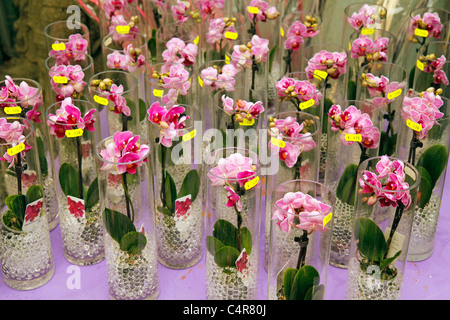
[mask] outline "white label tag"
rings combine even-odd
[[[393,236],[389,247],[389,251],[386,258],[390,258],[394,256],[395,254],[403,249],[403,245],[405,238],[405,236],[401,234],[396,231]],[[388,226],[385,231],[384,234],[386,241],[388,240],[391,230]]]
[[[32,230],[38,223],[42,209],[43,205],[43,200],[42,198],[28,204],[26,207],[24,222],[22,228],[23,231],[28,232]]]
[[[84,222],[86,220],[85,215],[85,205],[84,200],[73,196],[67,196],[67,202],[69,213],[72,217],[76,219],[80,219]]]

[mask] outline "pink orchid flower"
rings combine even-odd
[[[236,208],[239,212],[242,211],[243,206],[240,200],[240,198],[234,190],[234,189],[229,186],[226,186],[225,189],[226,190],[228,191],[228,197],[227,195],[228,201],[226,205],[228,207],[232,207],[236,206]]]

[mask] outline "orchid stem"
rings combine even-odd
[[[133,223],[134,221],[134,208],[132,204],[131,199],[128,192],[127,178],[127,174],[126,172],[122,174],[122,183],[124,191],[125,197],[125,202],[126,206],[127,216]]]
[[[394,235],[399,223],[405,208],[405,206],[404,204],[400,202],[397,207],[396,210],[393,221],[388,240],[387,239],[386,246],[386,251],[384,257],[384,259],[386,259],[389,252],[389,249],[393,236]]]
[[[299,269],[305,265],[306,255],[308,243],[309,241],[308,236],[308,232],[305,230],[303,230],[303,233],[301,237],[296,237],[295,236],[294,241],[299,243],[300,247],[299,255],[298,257],[297,264],[296,268]]]
[[[82,172],[82,148],[81,144],[80,137],[76,137],[77,150],[78,162],[78,171],[79,179],[78,184],[80,199],[84,199],[83,189]]]
[[[21,177],[23,169],[22,166],[22,162],[20,153],[18,153],[17,156],[17,164],[15,165],[15,169],[17,181],[18,193],[20,195],[22,195],[22,177]]]

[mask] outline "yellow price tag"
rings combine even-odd
[[[55,51],[61,51],[66,50],[66,46],[65,43],[56,43],[52,44],[52,49]]]
[[[278,139],[274,137],[271,138],[271,143],[277,147],[282,148],[283,148],[287,145],[286,144],[283,140]]]
[[[192,132],[187,133],[182,136],[183,141],[188,141],[192,139],[196,136],[197,132],[197,130],[195,129],[191,131]]]
[[[13,156],[25,150],[25,144],[23,143],[21,143],[11,148],[7,149],[7,153],[9,156]]]
[[[280,34],[283,38],[285,34],[285,33],[283,28],[281,26],[280,29]]]
[[[327,216],[324,217],[323,222],[323,226],[324,226],[330,222],[332,218],[332,214],[333,215],[331,211]]]
[[[361,34],[366,35],[370,35],[374,33],[374,29],[372,28],[364,28],[361,30]]]
[[[128,25],[119,25],[115,27],[117,28],[116,29],[117,33],[122,34],[128,34],[130,31],[130,26]]]
[[[230,62],[230,58],[227,53],[226,55],[225,53],[225,60],[226,62],[224,63],[229,64]]]
[[[153,95],[156,97],[162,97],[164,91],[159,89],[153,89]]]
[[[67,77],[63,76],[53,76],[53,81],[56,83],[60,84],[64,84],[68,83],[68,81]]]
[[[353,142],[360,142],[362,141],[362,137],[361,134],[345,134],[345,136],[344,137],[346,141]]]
[[[414,32],[415,35],[421,37],[428,37],[429,33],[428,30],[424,30],[422,29],[416,28]]]
[[[350,52],[351,50],[351,45],[352,47],[351,42],[349,42],[348,49]]]
[[[75,129],[71,130],[66,130],[65,133],[66,137],[71,138],[78,137],[83,135],[83,129]]]
[[[407,126],[415,131],[419,132],[423,130],[422,125],[415,122],[409,119],[406,122],[406,124]]]
[[[315,100],[313,99],[311,99],[305,102],[303,102],[299,104],[299,108],[300,110],[304,110],[311,107],[315,105]]]
[[[258,14],[259,12],[259,8],[257,7],[253,7],[249,6],[248,8],[248,12],[254,14]]]
[[[200,76],[198,76],[198,80],[200,87],[203,87],[203,81]]]
[[[259,176],[256,176],[255,178],[249,181],[244,184],[245,189],[248,190],[256,186],[259,182]]]
[[[200,37],[199,39],[199,36],[198,36],[193,40],[195,41],[193,41],[195,45],[198,45]]]
[[[255,119],[253,118],[250,120],[246,119],[248,118],[243,118],[242,122],[239,122],[241,126],[251,126],[255,123]]]
[[[392,100],[401,95],[402,91],[402,89],[398,89],[392,92],[388,93],[387,98],[390,100]]]
[[[419,60],[417,60],[416,63],[417,68],[422,71],[423,71],[425,67],[424,63],[423,63]]]
[[[327,78],[328,74],[327,72],[319,70],[315,69],[317,70],[314,70],[314,74],[315,78],[321,81],[321,80],[325,80]]]
[[[97,103],[105,106],[108,105],[109,102],[107,98],[101,97],[97,95],[93,95],[95,96],[93,97],[95,102],[97,102]]]
[[[227,39],[232,40],[236,40],[238,38],[238,34],[237,32],[233,32],[227,31],[226,33],[225,31],[224,37]]]
[[[15,107],[6,107],[4,108],[4,112],[9,115],[20,114],[22,112],[22,108],[18,106],[13,106]]]

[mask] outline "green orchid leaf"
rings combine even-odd
[[[96,177],[92,182],[87,191],[86,196],[85,209],[87,210],[91,208],[99,202],[99,193],[98,180]]]
[[[173,212],[166,208],[165,207],[157,206],[157,210],[162,213],[166,215],[172,216],[173,214]]]
[[[156,39],[156,35],[157,29],[152,29],[152,35],[149,41],[148,42],[148,48],[150,52],[151,56],[151,59],[156,62],[157,56]]]
[[[180,189],[180,191],[177,198],[181,198],[190,194],[191,196],[191,202],[194,202],[199,192],[200,188],[200,177],[197,171],[198,170],[192,169],[194,170],[189,171],[185,178],[184,179]]]
[[[416,65],[414,65],[409,73],[408,83],[408,87],[411,88],[415,87],[414,86],[414,81],[415,75]]]
[[[34,185],[29,187],[26,194],[27,202],[27,203],[31,203],[43,198],[44,197],[43,190],[42,186],[38,185]]]
[[[419,190],[417,198],[418,205],[420,208],[424,208],[429,201],[431,197],[433,188],[432,182],[432,179],[430,175],[426,169],[422,167],[416,167],[416,168],[420,175],[420,179]]]
[[[392,263],[401,255],[402,251],[400,249],[394,256],[390,258],[384,259],[380,262],[380,269],[382,270],[388,266]]]
[[[121,238],[120,245],[120,249],[127,252],[134,254],[140,254],[141,252],[145,247],[147,243],[147,239],[146,239],[145,235],[140,232],[134,231],[132,231],[127,233]]]
[[[304,300],[324,300],[325,288],[325,286],[323,285],[317,285],[319,286],[314,286],[309,289],[305,296]]]
[[[324,103],[324,115],[322,121],[322,133],[327,133],[328,127],[328,120],[329,118],[327,114],[332,106],[334,104],[332,100],[328,98],[325,98]]]
[[[283,282],[284,291],[286,300],[292,300],[292,296],[291,294],[295,277],[298,271],[298,269],[294,268],[287,268],[284,275]]]
[[[392,155],[395,151],[397,138],[397,134],[393,134],[393,135],[386,138],[386,132],[382,131],[381,133],[380,142],[379,155]]]
[[[353,206],[354,202],[357,186],[356,185],[356,180],[358,165],[354,164],[349,164],[345,169],[339,181],[336,191],[336,195],[342,202],[351,204]],[[350,194],[353,190],[353,192],[350,196]]]
[[[272,70],[273,62],[275,57],[278,50],[278,44],[275,44],[273,48],[270,50],[269,55],[269,74]]]
[[[252,236],[248,228],[247,227],[243,227],[240,229],[241,237],[241,243],[243,248],[245,248],[248,255],[251,253],[252,247]]]
[[[448,158],[448,152],[447,148],[443,145],[438,144],[432,146],[425,151],[417,162],[416,167],[421,167],[425,168],[428,172],[432,180],[432,186],[434,186],[438,180],[445,168],[447,164]]]
[[[357,247],[362,254],[369,259],[375,261],[382,261],[386,252],[386,241],[383,233],[379,227],[370,219],[365,217],[361,217],[356,219],[354,227],[354,233],[357,240]]]
[[[72,196],[78,198],[82,198],[82,195],[80,195],[79,184],[79,177],[77,169],[69,163],[63,163],[60,168],[59,173],[59,180],[61,188],[63,192],[66,196]]]
[[[120,244],[121,244],[122,239],[127,233],[131,232],[136,231],[135,227],[131,220],[125,215],[117,211],[112,210],[107,208],[104,209],[103,216],[104,224],[107,232],[111,235],[110,236]]]
[[[165,180],[165,184],[164,188],[165,196],[166,203],[165,204],[168,209],[173,213],[175,212],[175,201],[177,198],[177,194],[175,182],[171,176],[168,171],[165,171],[165,176],[166,174]]]
[[[292,300],[305,300],[307,294],[310,289],[314,286],[320,284],[320,276],[317,270],[312,266],[308,265],[304,265],[296,274],[294,280],[291,293]]]
[[[347,100],[355,100],[356,98],[356,91],[357,87],[355,81],[351,80],[348,81],[347,92]]]
[[[41,137],[37,137],[36,139],[40,168],[42,175],[44,176],[48,175],[48,166],[47,159],[45,153],[44,145],[43,141]]]
[[[139,98],[139,121],[144,121],[145,119],[146,113],[147,115],[147,110],[145,101]]]
[[[213,230],[213,236],[223,243],[225,246],[229,246],[233,247],[237,249],[238,230],[233,224],[226,220],[220,219],[215,223]]]
[[[225,245],[222,242],[216,238],[212,236],[207,236],[206,239],[206,243],[208,251],[213,255],[222,247]]]
[[[224,246],[215,252],[214,259],[215,263],[220,267],[236,267],[235,263],[238,258],[240,254],[240,252],[234,247],[228,246]]]
[[[17,195],[9,201],[6,202],[9,203],[10,207],[9,207],[12,212],[17,219],[23,224],[25,216],[26,209],[27,203],[28,205],[27,198],[25,195]]]

